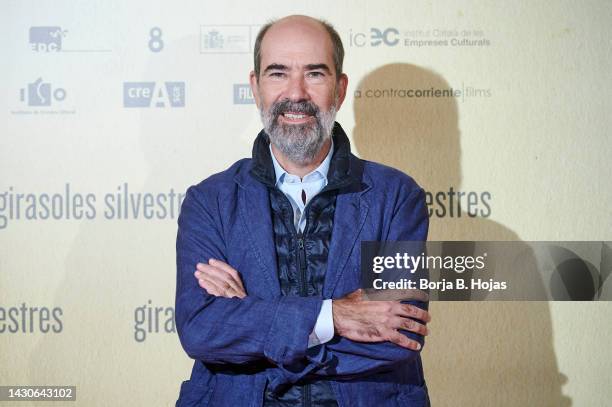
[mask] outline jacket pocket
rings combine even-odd
[[[176,407],[204,407],[209,406],[213,391],[212,387],[190,380],[182,382],[179,397],[176,403]]]

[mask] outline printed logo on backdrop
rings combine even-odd
[[[22,88],[20,91],[20,97],[21,101],[26,102],[30,106],[50,106],[54,102],[61,102],[65,100],[66,96],[66,91],[64,88],[58,87],[52,90],[52,87],[50,83],[43,82],[42,78],[39,78],[35,81],[27,85],[27,88]]]
[[[41,76],[39,78],[19,89],[19,102],[27,108],[10,111],[13,114],[75,114],[75,109],[65,109],[65,104],[68,94],[65,88],[56,85],[50,82],[45,82]]]
[[[399,31],[394,28],[388,28],[384,30],[385,31],[375,28],[371,28],[371,46],[378,46],[382,44],[389,46],[394,46],[398,44],[399,40]]]
[[[185,107],[185,82],[181,81],[167,81],[165,82],[124,82],[123,87],[123,103],[124,107],[133,108],[148,108],[152,107],[159,108],[172,108]]]
[[[376,100],[377,99],[419,99],[442,98],[453,98],[465,103],[466,99],[483,98],[489,98],[493,96],[492,88],[476,86],[462,82],[459,87],[455,87],[439,88],[441,87],[417,88],[387,87],[383,88],[359,88],[354,91],[354,98],[360,98]]]
[[[78,38],[78,35],[69,35],[69,30],[64,29],[60,26],[33,26],[29,28],[29,41],[30,47],[33,51],[38,52],[111,52],[111,49],[92,48],[89,44],[84,47],[69,41],[69,47],[65,49],[63,39]]]
[[[202,25],[200,28],[200,53],[205,54],[251,54],[257,33],[261,25]]]
[[[233,104],[255,104],[255,100],[250,86],[249,84],[233,84]]]
[[[486,36],[483,30],[475,29],[444,29],[440,28],[430,29],[399,29],[395,27],[372,27],[368,30],[356,31],[350,28],[348,38],[348,43],[350,47],[409,47],[413,48],[428,47],[487,47],[491,45],[491,41]]]
[[[58,52],[62,50],[62,38],[66,36],[68,30],[63,30],[58,26],[36,26],[34,27],[30,27],[29,32],[29,40],[32,50],[39,52]]]

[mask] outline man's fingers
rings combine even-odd
[[[215,285],[209,281],[202,279],[198,279],[198,283],[201,288],[205,289],[208,293],[209,294],[215,296],[221,296],[221,293],[220,293]]]
[[[416,306],[409,304],[404,304],[398,303],[398,309],[397,314],[404,317],[410,317],[418,319],[424,322],[430,322],[431,318],[428,312]]]
[[[234,297],[243,298],[247,295],[243,292],[237,291],[228,285],[220,286],[219,283],[207,277],[203,276],[202,278],[198,280],[200,287],[206,289],[209,294],[219,297],[232,298]]]
[[[424,336],[428,335],[428,330],[426,326],[408,318],[399,317],[395,322],[395,329],[401,329],[416,333]]]
[[[219,268],[204,264],[199,263],[197,267],[198,271],[205,275],[209,276],[215,280],[217,286],[224,287],[227,285],[237,292],[245,292],[244,288],[241,283],[236,281],[232,275],[223,270]]]
[[[421,346],[419,342],[413,340],[406,337],[406,336],[395,330],[391,330],[386,336],[387,340],[405,348],[416,351],[420,350]]]
[[[209,265],[216,267],[226,272],[232,276],[233,278],[238,284],[241,288],[243,285],[241,279],[238,272],[236,270],[226,263],[220,260],[214,259],[210,259],[209,261]]]
[[[234,277],[238,278],[238,274],[237,271],[226,263],[220,260],[210,258],[208,264],[210,265],[221,269],[227,272],[233,276]]]
[[[222,285],[217,281],[209,276],[198,272],[196,276],[201,287],[204,283],[207,287],[209,287],[217,293],[216,295],[223,295],[224,291],[226,291],[226,287]]]
[[[214,259],[210,259],[208,264],[202,263],[198,263],[196,268],[203,272],[223,272],[229,275],[233,281],[235,286],[239,288],[244,292],[244,287],[238,272],[233,268],[224,262],[219,260]]]
[[[206,288],[209,293],[216,296],[221,296],[229,298],[236,296],[240,298],[244,298],[247,294],[241,289],[231,285],[228,281],[218,278],[211,273],[203,273],[198,270],[194,274],[198,280],[199,284],[202,288]],[[202,287],[204,283],[208,287]],[[214,292],[208,289],[209,286]]]

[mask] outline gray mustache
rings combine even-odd
[[[276,103],[270,109],[273,116],[275,118],[284,113],[289,111],[299,113],[305,114],[313,116],[317,116],[319,112],[318,107],[314,103],[306,101],[298,102],[293,102],[287,99]]]

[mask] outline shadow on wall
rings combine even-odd
[[[553,343],[550,309],[547,302],[490,302],[442,301],[432,303],[430,309],[433,316],[432,333],[423,352],[424,366],[433,405],[570,406],[572,401],[562,394],[561,386],[568,381],[558,370]],[[469,213],[454,201],[451,210],[449,191],[461,191],[461,149],[458,110],[456,97],[402,97],[401,89],[449,89],[450,85],[438,74],[418,66],[398,63],[382,66],[361,79],[354,96],[355,127],[352,134],[356,149],[362,158],[386,164],[408,173],[427,191],[434,194],[427,199],[438,212],[430,216],[429,240],[521,240],[510,228],[486,218],[495,207],[492,200]],[[435,197],[438,192],[446,193],[444,212],[437,204]],[[495,165],[483,161],[482,166]]]

